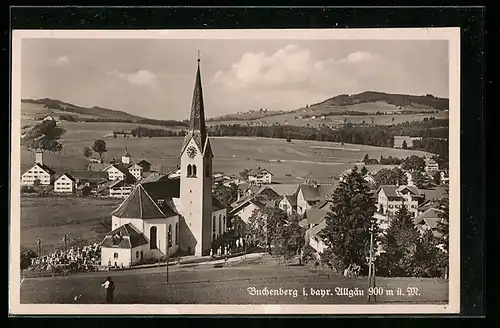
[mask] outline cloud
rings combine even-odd
[[[114,71],[109,73],[111,75],[116,76],[121,79],[128,82],[128,83],[136,85],[153,85],[155,84],[157,80],[157,76],[153,73],[147,70],[139,70],[133,73],[126,73]]]
[[[362,51],[351,53],[340,59],[329,58],[322,60],[315,60],[310,50],[291,44],[268,56],[264,52],[254,53],[246,53],[227,71],[218,71],[211,80],[211,85],[220,85],[232,89],[253,89],[284,90],[309,88],[316,91],[326,91],[325,86],[338,83],[339,78],[344,79],[344,83],[353,83],[353,79],[361,78],[366,73],[370,71],[370,66],[377,63],[380,59],[377,55]]]
[[[62,55],[52,61],[52,64],[55,66],[61,66],[69,64],[69,57],[66,55]]]

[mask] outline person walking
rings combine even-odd
[[[115,301],[113,299],[114,293],[114,287],[115,289],[114,281],[110,278],[112,277],[107,277],[105,282],[101,285],[105,288],[106,292],[106,303],[111,304]]]

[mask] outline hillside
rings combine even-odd
[[[439,98],[431,95],[419,96],[415,95],[393,94],[378,92],[368,91],[359,94],[351,95],[340,95],[330,98],[318,103],[309,105],[292,111],[271,111],[263,110],[227,115],[211,119],[212,122],[217,121],[243,121],[262,120],[267,121],[292,123],[298,115],[316,116],[320,115],[327,116],[349,116],[380,115],[430,113],[442,112],[448,109],[449,105],[449,100],[445,98]]]
[[[93,117],[95,118],[114,119],[132,121],[137,121],[144,120],[145,118],[129,114],[125,112],[96,106],[92,107],[84,107],[61,101],[47,98],[34,100],[32,99],[21,99],[21,104],[27,104],[38,105],[45,109],[45,113],[40,113],[44,111],[38,111],[38,114],[49,114],[58,116],[62,113],[72,115],[79,117],[82,115],[87,118]],[[26,106],[22,106],[22,115],[29,115],[29,110],[25,111],[24,109],[30,109]]]

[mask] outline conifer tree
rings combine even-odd
[[[319,234],[331,251],[337,260],[335,262],[336,270],[343,272],[350,264],[366,265],[366,257],[369,253],[370,239],[370,223],[375,211],[375,201],[371,194],[368,185],[361,175],[355,167],[340,184],[333,194],[331,212],[327,214],[326,221],[326,226]]]

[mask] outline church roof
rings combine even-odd
[[[210,144],[206,145],[207,135],[205,123],[204,105],[203,94],[199,61],[198,59],[198,64],[193,94],[190,118],[190,123],[188,132],[185,137],[181,150],[181,155],[189,143],[191,139],[193,139],[201,152],[205,153],[207,146],[210,150]]]
[[[106,235],[101,243],[101,247],[126,248],[134,248],[143,245],[147,244],[148,242],[142,233],[140,233],[132,224],[128,223],[121,226],[107,234]]]
[[[172,216],[165,213],[161,210],[157,204],[149,195],[141,184],[138,184],[132,192],[125,200],[112,214],[113,215],[122,218],[139,218],[143,219],[166,218]]]

